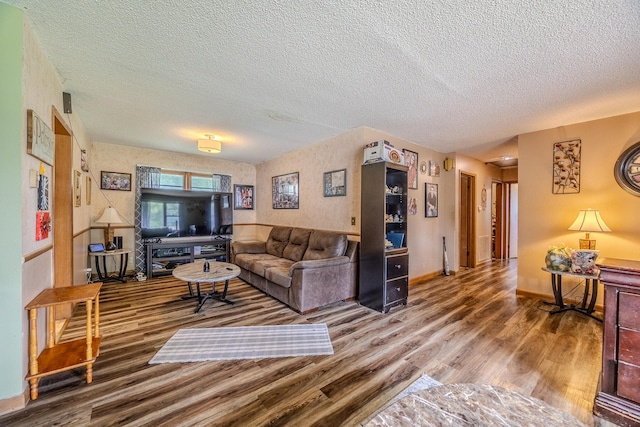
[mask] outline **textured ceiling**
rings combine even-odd
[[[223,139],[221,158],[258,163],[359,126],[367,126],[441,152],[461,152],[486,161],[517,153],[514,135],[640,110],[640,6],[637,0],[546,0],[324,1],[138,0],[85,1],[11,0],[6,2],[22,8],[48,57],[61,76],[64,90],[72,94],[73,107],[93,140],[197,154],[195,139],[211,133]]]

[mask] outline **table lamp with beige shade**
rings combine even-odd
[[[598,210],[589,209],[584,210],[580,210],[578,216],[568,230],[575,231],[581,231],[585,232],[585,239],[579,239],[579,249],[595,250],[596,246],[596,239],[590,239],[590,232],[610,232],[612,231],[604,222]]]
[[[107,227],[104,231],[105,246],[106,250],[115,250],[116,246],[114,242],[114,232],[111,228],[111,224],[118,224],[123,222],[115,209],[110,206],[105,208],[100,218],[96,220],[96,223],[103,224],[107,223]]]

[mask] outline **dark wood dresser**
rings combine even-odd
[[[604,287],[603,365],[599,391],[596,396],[594,406],[594,414],[622,426],[640,426],[640,261],[606,258],[597,263],[601,271],[600,280]]]

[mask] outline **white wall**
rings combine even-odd
[[[514,183],[510,185],[510,206],[511,208],[509,213],[510,217],[510,224],[512,224],[512,227],[510,227],[509,238],[509,248],[510,246],[509,257],[512,258],[518,258],[518,250],[517,246],[518,242],[518,211],[519,213],[518,204],[519,195],[518,188],[518,184]]]

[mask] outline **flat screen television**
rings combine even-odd
[[[141,224],[142,238],[186,237],[191,236],[211,236],[232,234],[233,216],[232,193],[155,189],[142,189],[141,200]]]

